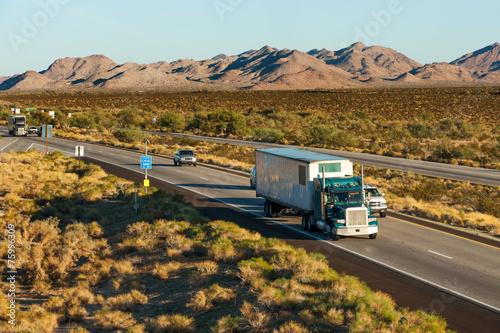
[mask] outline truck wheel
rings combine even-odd
[[[386,217],[387,213],[388,212],[383,211],[385,212],[380,212],[380,217]]]
[[[269,209],[269,213],[270,217],[275,218],[281,217],[280,216],[280,211],[278,205],[272,202],[270,202]]]
[[[264,210],[265,216],[269,217],[269,211],[268,209],[269,205],[269,201],[267,200],[265,200],[264,205]]]
[[[330,237],[331,235],[332,240],[336,241],[340,240],[340,235],[336,234],[335,232],[335,228],[332,227],[332,229],[330,233]]]
[[[308,214],[303,214],[302,217],[302,227],[304,230],[308,230],[308,220],[309,218]]]
[[[307,226],[309,231],[313,232],[317,230],[316,226],[313,224],[314,220],[314,216],[313,215],[309,215],[308,221],[308,225]]]
[[[377,233],[373,233],[375,234],[370,234],[369,237],[371,239],[376,239],[377,237]]]

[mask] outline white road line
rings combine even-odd
[[[31,149],[34,144],[35,143],[31,143],[31,145],[25,150],[26,152]]]
[[[175,171],[179,173],[185,173],[183,171],[177,170]]]
[[[428,252],[444,257],[448,259],[453,259],[452,257],[444,255],[434,251],[430,250],[428,250]]]
[[[68,154],[72,156],[77,156],[73,153],[75,152],[70,152],[64,151],[60,149],[51,147],[49,147],[51,146],[47,147],[49,149],[62,152],[66,154]],[[45,147],[47,146],[35,143],[31,144],[34,145],[36,145],[44,147]]]
[[[1,149],[0,148],[0,152],[1,152],[10,145],[14,143],[20,139],[15,139],[15,140],[11,142]]]
[[[199,177],[200,179],[207,180],[208,182],[209,179],[203,177]]]

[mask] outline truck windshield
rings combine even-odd
[[[193,155],[193,152],[189,150],[181,150],[180,152],[179,150],[179,155]]]
[[[368,194],[369,193],[373,196],[381,196],[378,190],[376,189],[368,189],[366,190]]]
[[[358,192],[354,192],[334,193],[330,195],[329,194],[327,201],[330,203],[346,203],[361,202],[362,200],[362,196],[361,191]]]

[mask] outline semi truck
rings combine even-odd
[[[354,175],[352,162],[348,159],[296,148],[274,148],[272,149],[258,149],[255,153],[255,180],[256,196],[264,198],[264,213],[270,217],[279,217],[283,209],[293,209],[301,215],[303,228],[310,231],[320,230],[335,240],[339,240],[341,236],[367,236],[371,239],[376,239],[378,231],[378,219],[372,215],[369,205],[365,204],[365,194],[363,190],[363,178]]]
[[[11,115],[9,116],[8,117],[8,127],[9,135],[12,136],[27,136],[28,133],[27,128],[26,118],[25,116],[15,115]]]

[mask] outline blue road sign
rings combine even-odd
[[[141,156],[140,163],[141,161],[141,169],[151,169],[152,167],[152,157],[150,156]]]

